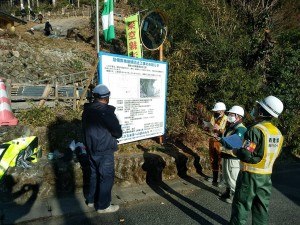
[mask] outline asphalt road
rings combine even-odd
[[[219,189],[208,184],[200,182],[193,177],[189,177],[186,181],[194,184],[195,188],[181,192],[176,191],[164,182],[160,185],[156,185],[151,187],[158,195],[154,198],[132,204],[123,204],[118,212],[111,214],[98,214],[92,211],[84,214],[68,215],[41,220],[33,221],[24,224],[28,224],[35,225],[39,224],[48,225],[64,225],[68,224],[77,225],[90,225],[94,224],[109,225],[125,224],[130,225],[155,225],[159,224],[166,225],[170,224],[174,225],[215,224],[227,224],[230,217],[231,209],[231,205],[219,200],[216,195]],[[299,224],[300,218],[299,210],[300,210],[300,163],[277,167],[273,174],[273,188],[271,201],[269,211],[270,217],[269,224],[280,225]],[[249,215],[248,224],[251,224],[251,215]]]

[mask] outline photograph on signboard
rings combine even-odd
[[[141,98],[154,97],[159,97],[160,95],[160,88],[159,83],[157,79],[147,79],[141,78],[140,81],[140,96]]]

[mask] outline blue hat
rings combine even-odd
[[[93,93],[99,95],[101,99],[102,98],[108,97],[110,96],[110,92],[108,88],[104,85],[102,84],[97,85],[93,90]]]

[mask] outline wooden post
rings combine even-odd
[[[77,89],[78,87],[78,83],[74,83],[73,96],[73,110],[76,110],[77,104],[77,98],[78,96],[79,98]]]
[[[58,83],[56,80],[55,85],[55,106],[59,105],[58,104],[59,99],[58,98]]]
[[[159,60],[162,61],[163,61],[163,44],[161,44],[161,46],[159,48]],[[159,144],[163,144],[163,140],[164,142],[163,137],[165,136],[161,135],[159,138]]]
[[[11,79],[7,79],[6,84],[7,82],[6,87],[7,96],[11,103],[11,82],[12,84]]]
[[[162,61],[163,61],[163,44],[162,44],[159,49],[159,60]]]
[[[44,105],[46,101],[46,99],[49,95],[51,91],[52,88],[50,84],[47,84],[45,87],[44,91],[42,95],[42,99],[43,97],[42,101],[41,99],[38,106],[40,107]]]
[[[98,64],[100,60],[100,59],[99,57],[96,61],[96,62],[93,68],[89,78],[86,83],[84,90],[81,96],[77,106],[77,108],[78,110],[81,105],[84,99],[85,97],[86,99],[86,94],[90,84],[93,78],[98,66]]]

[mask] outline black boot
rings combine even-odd
[[[218,171],[213,171],[213,179],[212,183],[215,185],[219,184],[218,183]]]
[[[220,193],[218,194],[220,198],[221,198],[225,199],[230,198],[230,188],[226,188],[226,190],[222,193]]]

